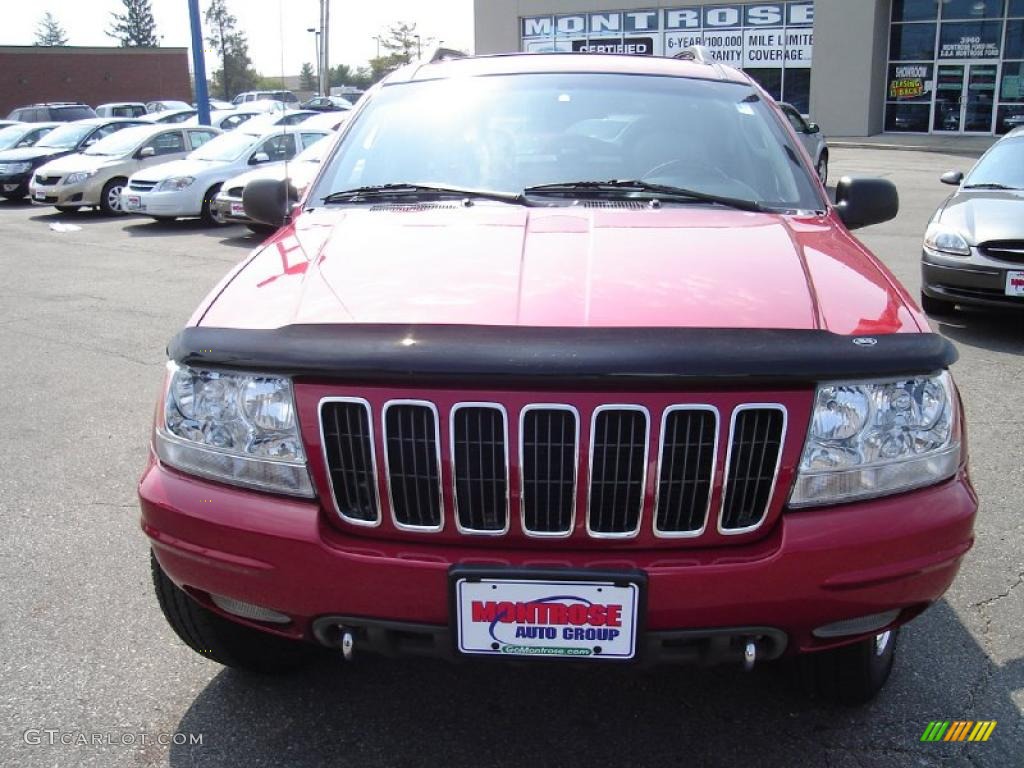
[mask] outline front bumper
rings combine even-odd
[[[1024,271],[1024,264],[1007,264],[981,255],[976,248],[972,248],[972,255],[965,257],[949,256],[926,249],[922,249],[922,291],[926,296],[959,304],[996,309],[1024,309],[1024,297],[1006,295],[1007,271]]]
[[[152,457],[139,485],[143,529],[169,578],[214,611],[210,593],[263,606],[288,615],[293,620],[286,626],[251,625],[298,639],[330,641],[330,628],[342,617],[357,617],[365,625],[416,626],[443,639],[450,623],[449,570],[455,566],[485,564],[500,568],[567,568],[579,570],[639,570],[647,575],[644,648],[655,639],[685,632],[743,634],[739,628],[759,627],[780,633],[786,653],[819,649],[859,639],[859,635],[822,641],[812,631],[830,623],[899,609],[894,625],[905,622],[942,596],[958,571],[960,560],[972,545],[977,500],[965,471],[941,485],[902,495],[826,509],[787,513],[764,539],[745,545],[708,549],[603,551],[596,542],[593,550],[492,548],[383,541],[343,533],[329,524],[318,502],[276,497],[198,480],[161,465]]]
[[[217,195],[212,204],[212,209],[215,215],[226,221],[248,224],[253,222],[244,212],[243,203],[242,199],[229,197],[222,193]]]
[[[0,195],[16,197],[23,197],[28,194],[29,183],[32,175],[31,171],[26,173],[0,175]]]
[[[203,191],[190,188],[174,191],[148,191],[144,192],[133,190],[129,187],[123,192],[124,210],[128,213],[134,213],[157,217],[199,217],[202,211]],[[132,201],[137,198],[138,203],[137,208]]]
[[[48,206],[56,205],[65,206],[95,206],[99,205],[102,188],[102,184],[98,185],[90,179],[79,183],[73,184],[39,185],[33,178],[29,185],[29,194],[33,203],[37,205]]]

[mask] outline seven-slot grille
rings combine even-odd
[[[157,185],[157,181],[148,181],[137,179],[132,179],[129,186],[130,190],[135,191],[149,191],[155,188]]]
[[[506,416],[503,410],[492,405],[461,405],[453,409],[451,431],[455,510],[460,529],[479,533],[504,533],[508,526],[508,476]]]
[[[569,536],[576,530],[577,498],[584,498],[587,534],[594,538],[636,536],[643,527],[652,526],[656,536],[701,536],[713,514],[720,533],[733,534],[754,530],[763,523],[771,504],[785,440],[786,412],[782,405],[739,405],[722,425],[717,409],[704,405],[675,405],[653,415],[639,405],[602,405],[591,414],[589,444],[581,446],[579,413],[571,405],[529,404],[518,413],[518,454],[510,461],[509,413],[497,403],[458,403],[447,413],[451,486],[442,489],[439,409],[431,402],[411,400],[389,401],[376,413],[366,401],[356,398],[326,398],[321,404],[321,426],[325,460],[337,511],[347,522],[375,526],[381,519],[380,487],[386,495],[393,520],[399,528],[435,532],[445,527],[445,496],[454,512],[456,528],[464,534],[504,534],[510,530],[510,483],[519,480],[521,529],[529,536]],[[648,468],[655,457],[653,521],[644,522]],[[720,449],[726,455],[721,494],[716,494],[716,466]],[[585,494],[576,492],[582,450],[587,460]],[[377,449],[384,458],[383,476],[378,478]],[[728,426],[728,443],[719,449],[719,438]],[[650,446],[651,432],[657,428],[659,446]]]
[[[58,175],[56,176],[49,176],[36,174],[35,179],[36,185],[51,186],[58,184],[62,177]]]

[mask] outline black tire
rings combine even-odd
[[[150,216],[154,221],[161,224],[168,224],[177,221],[177,217],[171,216]]]
[[[828,177],[828,168],[829,156],[827,151],[823,151],[818,163],[816,170],[823,185],[827,185]]]
[[[67,206],[57,205],[55,207],[58,212],[65,214],[78,214],[81,210],[80,206]]]
[[[947,300],[935,298],[922,293],[920,298],[923,311],[928,315],[934,317],[942,317],[952,315],[955,311],[956,303]]]
[[[263,236],[268,236],[276,232],[276,228],[270,225],[255,223],[247,223],[246,225],[249,230],[254,233]]]
[[[105,184],[102,190],[100,200],[100,209],[104,215],[110,216],[123,214],[125,212],[120,202],[120,197],[128,180],[122,177],[112,179]]]
[[[221,189],[222,184],[216,184],[207,191],[204,196],[200,217],[203,223],[208,226],[219,226],[228,223],[217,216],[214,212],[212,206],[214,199]]]
[[[151,552],[151,565],[153,582],[160,608],[171,627],[181,640],[198,654],[224,665],[246,671],[267,674],[285,673],[297,669],[314,656],[316,648],[297,641],[287,640],[226,620],[198,603],[169,579]]]
[[[812,653],[801,659],[804,669],[805,681],[811,689],[812,693],[830,702],[846,706],[856,706],[865,704],[875,698],[889,678],[894,661],[898,634],[898,629],[850,645],[831,650]]]

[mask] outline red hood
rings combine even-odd
[[[467,209],[460,206],[374,210],[363,208],[323,210],[300,216],[295,226],[274,239],[231,279],[202,318],[203,326],[269,328],[298,323],[455,324],[592,327],[681,327],[825,329],[844,334],[916,331],[924,327],[889,274],[831,217],[800,218],[690,207],[637,210],[518,207],[482,204]]]

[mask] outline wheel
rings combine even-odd
[[[882,689],[889,678],[895,657],[898,629],[893,629],[851,645],[830,650],[812,653],[801,659],[809,686],[814,694],[833,703],[849,706],[862,705],[872,700]]]
[[[121,214],[125,212],[121,201],[121,197],[127,182],[127,178],[116,178],[110,180],[105,184],[101,193],[100,202],[100,208],[104,215],[114,215]]]
[[[926,314],[933,317],[938,317],[949,316],[955,312],[956,303],[943,299],[937,299],[922,293],[921,296],[921,307]]]
[[[228,222],[221,216],[215,212],[212,205],[216,196],[220,192],[221,184],[216,184],[207,191],[204,196],[200,217],[203,223],[209,226],[223,225]]]
[[[251,672],[266,673],[281,673],[297,669],[313,657],[316,649],[298,641],[289,641],[227,620],[199,604],[172,582],[151,552],[152,579],[159,604],[166,619],[179,638],[194,651],[223,665]]]
[[[816,170],[819,177],[823,185],[828,183],[828,162],[829,158],[827,152],[823,152],[818,162]]]
[[[267,236],[272,234],[277,231],[273,226],[257,223],[247,223],[246,225],[249,230],[254,233],[263,236]]]
[[[58,205],[54,207],[61,213],[68,214],[77,214],[82,209],[78,206],[68,206]]]

